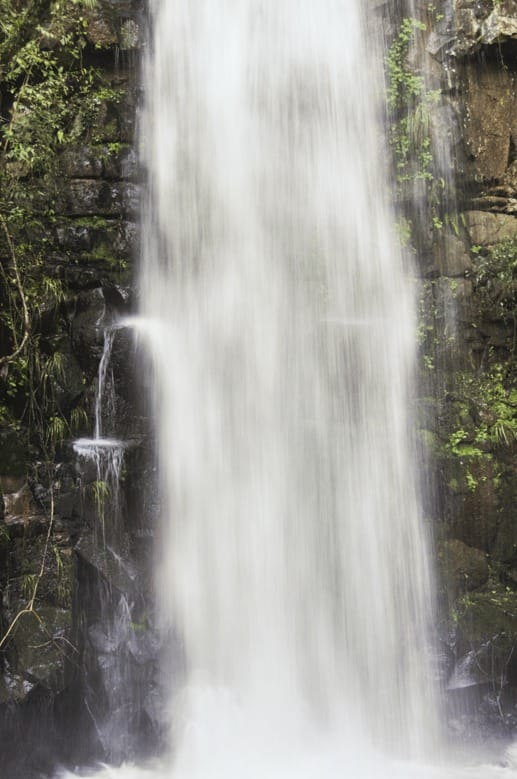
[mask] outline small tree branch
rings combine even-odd
[[[49,522],[42,557],[41,556],[40,568],[36,578],[31,596],[26,606],[17,613],[11,622],[7,631],[0,639],[0,650],[4,646],[20,619],[27,614],[33,614],[38,621],[43,625],[42,621],[35,608],[35,604],[38,588],[45,571],[49,545],[54,523],[55,512],[54,505],[54,491],[52,479],[53,474],[51,472],[50,477],[50,493],[51,501]]]
[[[4,216],[0,213],[0,224],[6,238],[15,278],[16,284],[20,298],[22,308],[23,328],[23,335],[21,341],[11,354],[0,357],[0,368],[13,361],[23,350],[30,337],[30,317],[22,282],[13,241],[9,231],[7,223]]]

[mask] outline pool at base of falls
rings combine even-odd
[[[58,773],[58,779],[70,779],[83,776],[92,779],[234,779],[324,779],[512,779],[517,776],[517,743],[503,753],[498,762],[493,762],[493,756],[489,761],[462,765],[452,761],[434,765],[429,763],[393,761],[380,755],[368,758],[360,757],[352,761],[345,753],[330,755],[307,755],[303,749],[294,755],[286,755],[273,766],[266,758],[256,761],[252,755],[235,755],[231,770],[225,760],[217,761],[217,755],[204,755],[203,766],[200,759],[188,768],[183,768],[180,761],[175,764],[166,761],[145,766],[123,765],[119,767],[100,766],[92,773]]]

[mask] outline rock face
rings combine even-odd
[[[74,764],[97,758],[125,759],[156,743],[156,718],[133,706],[131,695],[153,696],[157,648],[150,617],[149,582],[135,570],[152,570],[148,560],[152,531],[144,522],[154,514],[143,507],[152,486],[152,452],[148,452],[146,411],[140,403],[133,339],[128,329],[116,329],[103,378],[109,396],[103,430],[129,442],[121,458],[126,484],[113,492],[112,473],[106,475],[97,462],[86,462],[72,448],[72,439],[93,435],[101,362],[106,350],[107,332],[132,310],[132,261],[138,250],[139,174],[135,150],[135,116],[139,98],[138,61],[143,25],[140,0],[100,0],[94,8],[85,11],[83,60],[103,74],[84,97],[88,104],[76,144],[66,145],[56,158],[58,184],[51,213],[46,192],[37,176],[25,178],[33,209],[40,211],[39,228],[27,227],[27,241],[42,264],[48,299],[40,298],[32,322],[37,364],[47,366],[45,392],[53,401],[34,406],[43,417],[33,422],[25,412],[24,388],[11,365],[0,377],[0,730],[3,770],[10,779],[28,779],[67,762]],[[110,699],[109,679],[128,680],[126,696],[115,702]],[[47,430],[45,442],[54,453],[51,463],[30,430],[31,423]],[[118,635],[118,645],[101,644],[102,630]],[[0,349],[9,352],[9,336],[0,322]],[[105,540],[108,535],[116,555],[107,556]],[[31,744],[25,755],[20,753],[21,742]],[[124,743],[124,752],[111,746]],[[106,714],[112,703],[113,718]]]
[[[479,589],[489,581],[489,567],[486,554],[480,550],[471,547],[456,539],[443,541],[439,548],[438,558],[442,569],[441,578],[445,581],[447,594],[454,599],[461,594]]]
[[[420,438],[428,472],[426,510],[433,519],[437,542],[443,641],[450,658],[445,680],[450,692],[453,728],[466,737],[472,733],[482,737],[495,729],[504,734],[517,730],[517,654],[516,585],[512,577],[517,563],[516,471],[517,461],[517,389],[515,369],[515,328],[517,312],[517,101],[516,95],[517,3],[512,0],[450,0],[434,4],[416,3],[416,10],[426,29],[413,39],[412,63],[419,62],[423,99],[432,92],[447,123],[429,122],[428,139],[433,158],[423,200],[409,207],[409,218],[417,228],[411,236],[421,277],[420,315],[421,371]]]
[[[450,51],[456,56],[472,55],[495,44],[502,44],[517,39],[517,5],[515,0],[502,0],[498,3],[491,0],[480,0],[476,3],[469,0],[454,0],[453,4],[455,24],[454,36],[450,39]]]

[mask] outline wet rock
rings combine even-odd
[[[110,152],[107,148],[104,157],[104,176],[108,179],[120,180],[121,179],[136,179],[138,171],[138,159],[135,149],[131,146],[126,146],[114,152]]]
[[[60,369],[54,372],[52,376],[51,383],[54,394],[62,413],[68,413],[79,398],[83,395],[85,387],[85,376],[73,351],[72,343],[69,337],[65,337],[60,340],[56,354],[59,355],[59,363]]]
[[[56,233],[57,239],[60,247],[73,253],[86,252],[92,249],[93,240],[92,237],[92,232],[89,226],[80,224],[70,223],[57,228]]]
[[[515,520],[515,501],[512,507],[501,513],[499,520],[495,537],[490,550],[494,559],[509,564],[517,564],[517,523]],[[513,569],[512,581],[517,585],[517,569]]]
[[[135,662],[141,665],[152,662],[157,658],[160,646],[159,636],[144,623],[136,623],[132,622],[128,643],[128,648],[131,655]]]
[[[81,504],[80,496],[77,489],[76,490],[59,494],[55,499],[55,508],[56,516],[66,519],[74,518],[79,515]]]
[[[95,150],[89,147],[78,147],[72,150],[68,150],[62,155],[61,160],[62,168],[65,175],[69,178],[101,178],[103,171],[103,166],[101,158]]]
[[[455,537],[476,548],[488,552],[492,549],[497,533],[499,518],[499,498],[497,488],[497,464],[487,458],[478,458],[470,462],[465,462],[458,458],[458,466],[462,474],[462,480],[454,514],[451,520],[451,531]],[[476,484],[475,490],[469,489],[466,479],[467,471]]]
[[[160,691],[157,686],[153,686],[149,691],[144,700],[143,705],[145,711],[151,722],[155,723],[155,726],[163,725],[163,723],[167,722],[168,716],[167,698],[165,690]]]
[[[517,9],[515,0],[502,0],[495,3],[491,0],[455,0],[454,4],[455,10],[455,38],[450,50],[454,55],[459,56],[471,55],[481,48],[517,38],[517,24],[516,19]]]
[[[117,196],[119,198],[122,205],[122,214],[133,218],[137,216],[139,212],[140,196],[140,188],[134,183],[125,181],[120,183],[113,189],[118,193]]]
[[[129,91],[123,103],[119,107],[119,113],[118,117],[119,125],[119,139],[122,143],[131,144],[135,143],[136,125],[136,113],[138,100],[138,96],[136,93]]]
[[[136,18],[141,11],[143,10],[144,6],[143,0],[98,0],[98,2],[103,14],[109,18],[122,20],[129,18]]]
[[[133,254],[137,246],[138,240],[138,228],[135,222],[117,218],[102,218],[98,216],[84,217],[77,221],[72,219],[63,222],[56,228],[56,234],[60,247],[75,256],[82,255],[84,263],[94,263],[98,266],[100,262],[113,263],[117,260],[125,260]],[[137,208],[135,200],[132,208]],[[70,278],[70,268],[67,269]]]
[[[75,550],[82,562],[92,567],[97,576],[110,583],[110,587],[122,594],[131,593],[135,588],[138,572],[130,561],[121,557],[105,546],[103,549],[92,535],[83,535],[77,545]]]
[[[488,581],[489,573],[489,568],[486,553],[480,549],[476,549],[455,538],[441,543],[438,550],[438,554],[441,576],[444,581],[448,593],[453,597],[457,597],[458,594],[475,590],[483,586]]]
[[[37,483],[30,483],[31,491],[38,506],[42,509],[47,510],[49,507],[51,498],[50,494],[50,490],[40,483],[36,482]]]
[[[15,489],[21,486],[20,481],[24,481],[27,468],[28,453],[23,436],[20,436],[20,431],[14,426],[5,425],[0,428],[0,472],[4,491],[10,491],[14,485],[12,481],[18,485]]]
[[[472,269],[472,261],[464,242],[458,236],[451,234],[446,234],[435,245],[433,254],[436,256],[437,268],[440,274],[449,277],[462,277]]]
[[[103,321],[106,309],[104,295],[102,289],[97,288],[80,294],[77,298],[75,315],[72,320],[72,341],[73,351],[82,369],[86,371],[92,377],[96,375],[98,364],[101,358],[104,345]]]
[[[67,644],[70,628],[70,612],[65,609],[41,606],[37,610],[37,614],[31,613],[24,614],[17,622],[13,632],[9,651],[16,659],[16,675],[28,683],[23,688],[26,695],[30,692],[31,686],[36,684],[54,692],[64,689],[65,683],[65,659],[70,653],[70,648]]]
[[[488,682],[497,689],[506,683],[517,684],[517,658],[514,651],[517,640],[517,593],[496,585],[486,592],[471,593],[458,600],[456,608],[456,649],[458,658],[474,653],[476,664],[475,674],[478,682]]]
[[[69,257],[63,256],[60,260],[62,271],[61,277],[67,289],[74,293],[78,293],[87,290],[100,286],[102,282],[98,267],[89,266],[81,261],[79,257],[75,257],[71,260]]]
[[[0,677],[0,704],[11,703],[22,703],[28,696],[31,691],[34,687],[34,683],[26,679],[22,675],[13,672],[8,668]]]
[[[88,24],[86,35],[89,42],[99,49],[106,48],[110,48],[116,45],[118,40],[116,30],[100,6],[99,8],[87,9],[86,13],[86,17]]]
[[[117,230],[113,237],[113,249],[116,255],[130,257],[137,249],[139,238],[138,226],[135,222],[127,221],[120,221],[117,225]],[[135,201],[132,208],[137,208],[138,197],[138,193],[134,193]]]
[[[512,75],[497,64],[488,63],[483,69],[474,64],[469,64],[466,68],[466,77],[467,83],[465,101],[468,107],[465,113],[464,134],[464,142],[474,165],[474,177],[479,181],[499,181],[503,179],[509,160],[511,138],[517,137],[517,119],[515,91]]]
[[[138,158],[135,150],[132,145],[117,143],[108,145],[81,147],[66,152],[62,155],[61,164],[64,173],[67,178],[75,180],[90,179],[108,179],[113,180],[132,179],[136,178],[138,167]]]
[[[110,630],[111,626],[105,622],[101,623],[96,623],[89,628],[88,633],[89,640],[96,651],[103,654],[111,654],[117,651],[126,638],[126,632],[120,631]]]
[[[101,102],[93,132],[97,144],[134,144],[136,121],[135,117],[138,97],[135,90],[130,88],[126,83],[124,88],[120,87],[120,97],[118,101],[113,100]]]
[[[6,518],[6,523],[11,524],[19,519],[28,519],[41,513],[41,509],[34,499],[33,492],[26,482],[21,489],[14,493],[4,495]]]
[[[91,179],[71,179],[63,193],[63,200],[62,213],[74,216],[93,216],[98,215],[115,216],[120,215],[127,210],[126,203],[127,194],[125,188],[119,185],[110,185],[107,181]]]
[[[484,21],[481,26],[481,42],[487,45],[501,42],[507,39],[517,38],[517,2],[514,0],[503,0],[502,2],[495,4],[494,9]]]
[[[458,322],[472,322],[473,287],[472,280],[465,278],[451,278],[444,276],[437,279],[434,285],[438,300],[438,305],[440,312],[443,330],[442,337],[446,339],[454,338],[457,332]],[[460,366],[460,362],[465,360],[466,355],[456,354],[454,356],[457,361],[456,368]],[[459,258],[458,265],[462,262]]]

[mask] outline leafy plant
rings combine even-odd
[[[51,458],[73,424],[57,401],[53,385],[63,379],[62,359],[58,349],[50,354],[41,348],[40,320],[44,314],[57,316],[64,301],[62,281],[50,275],[45,264],[47,253],[52,250],[47,228],[53,220],[62,185],[60,163],[63,153],[93,133],[99,113],[105,110],[106,101],[116,101],[120,96],[85,59],[89,18],[86,11],[96,6],[94,0],[34,0],[30,4],[16,0],[0,0],[0,271],[3,281],[0,297],[0,368],[6,400],[27,432],[28,440]]]
[[[59,551],[51,542],[54,528],[54,495],[56,450],[70,433],[72,425],[80,424],[82,411],[76,410],[75,419],[61,408],[55,390],[56,383],[63,380],[65,366],[59,349],[42,341],[41,318],[58,315],[65,299],[61,280],[49,274],[45,261],[52,248],[48,227],[53,223],[61,185],[61,155],[91,133],[106,100],[118,100],[118,93],[105,83],[100,73],[86,61],[88,10],[94,8],[95,0],[0,0],[0,272],[3,284],[0,289],[0,371],[3,396],[0,411],[2,422],[26,438],[26,444],[37,456],[50,498],[49,520],[38,569],[25,575],[20,583],[25,605],[16,613],[0,638],[0,651],[7,645],[20,620],[29,615],[42,623],[38,610],[38,592],[44,575],[50,566],[55,570],[58,584],[57,598],[64,602],[68,596],[64,564]]]
[[[515,323],[517,314],[517,241],[513,239],[507,239],[487,249],[475,246],[472,248],[475,264],[475,269],[473,273],[477,297],[482,311],[489,314],[494,313],[505,321],[510,321]]]
[[[511,447],[517,440],[517,390],[508,368],[496,362],[487,372],[478,375],[464,372],[456,375],[454,394],[448,401],[453,404],[457,418],[462,423],[452,430],[444,447],[444,454],[460,461],[465,467],[465,476],[468,489],[474,491],[478,485],[478,478],[474,476],[471,466],[475,463],[479,465],[495,462],[495,454],[499,450]],[[491,473],[497,484],[500,477],[497,467]]]
[[[396,175],[399,183],[420,179],[426,181],[433,181],[430,125],[430,112],[440,98],[440,92],[427,90],[423,76],[414,72],[409,62],[409,55],[416,33],[426,30],[426,24],[414,18],[404,18],[398,33],[389,50],[386,61],[388,78],[387,103],[390,116],[390,143],[394,152]]]

